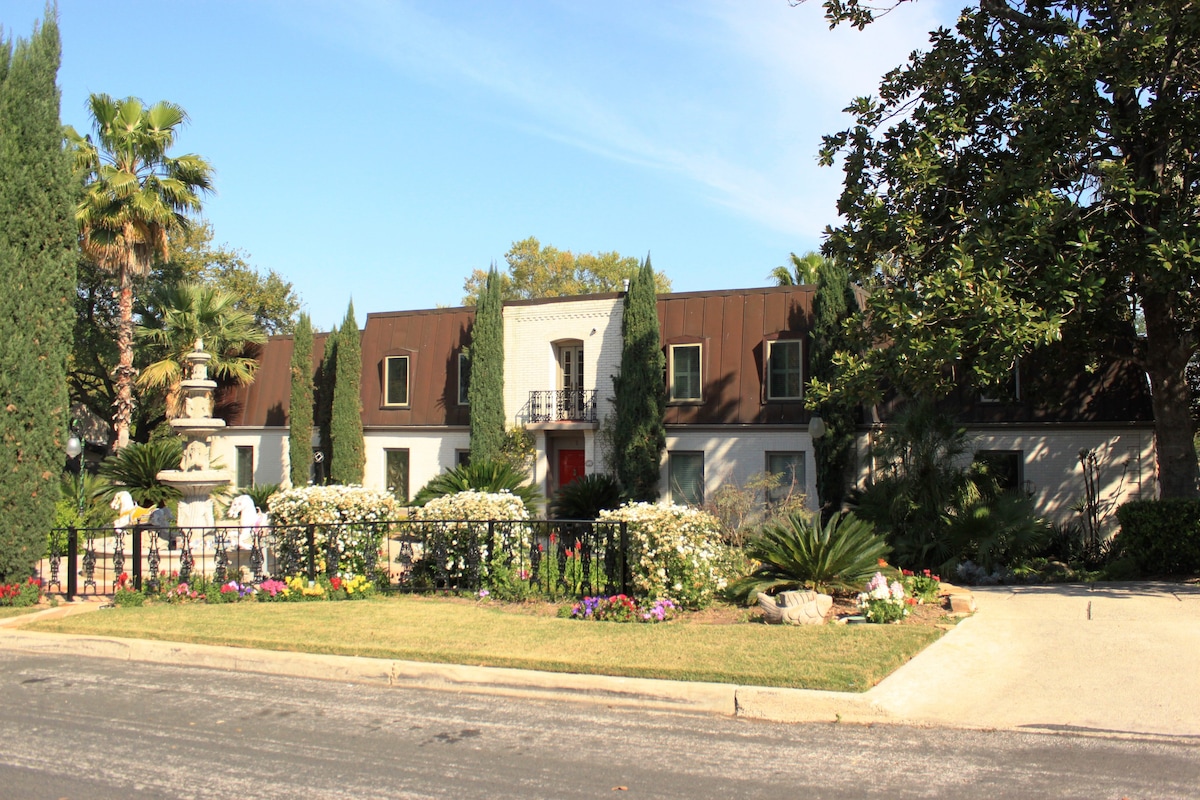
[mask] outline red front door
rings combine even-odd
[[[585,450],[565,449],[558,451],[558,484],[560,488],[583,476],[585,472]]]

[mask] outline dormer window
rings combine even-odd
[[[384,406],[403,407],[410,405],[409,385],[410,365],[410,356],[387,356],[384,361]]]
[[[669,346],[669,395],[671,401],[702,401],[702,383],[701,362],[702,344],[678,344]]]
[[[798,339],[779,339],[766,342],[766,396],[768,400],[799,400],[802,396],[802,341]]]

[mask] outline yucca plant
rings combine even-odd
[[[109,499],[122,490],[129,491],[135,502],[144,507],[154,506],[161,502],[176,500],[182,496],[179,490],[158,480],[157,476],[160,471],[178,469],[182,456],[182,444],[178,438],[163,438],[144,443],[132,443],[107,459],[99,466],[99,474],[110,482],[102,493]]]
[[[554,519],[577,520],[598,520],[601,510],[610,510],[619,508],[626,499],[619,483],[614,477],[606,474],[592,473],[577,479],[562,487],[551,502],[549,508],[549,516]]]
[[[849,514],[832,516],[824,525],[806,514],[794,513],[764,524],[749,540],[745,549],[746,555],[761,563],[751,574],[735,582],[730,589],[730,595],[743,602],[752,602],[757,594],[802,589],[854,591],[860,589],[878,568],[879,561],[891,552],[884,539],[875,533],[874,526]]]
[[[470,490],[492,493],[507,491],[520,498],[529,512],[535,514],[542,497],[538,490],[527,483],[527,475],[506,463],[487,460],[473,460],[468,464],[458,466],[435,477],[417,492],[413,500],[413,505],[422,506],[435,498]]]

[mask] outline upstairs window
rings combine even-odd
[[[670,401],[698,401],[702,399],[701,344],[686,344],[684,345],[673,345],[669,348],[670,354],[670,380],[669,385]]]
[[[767,400],[799,400],[802,395],[802,342],[797,340],[776,340],[767,342]]]
[[[390,356],[384,359],[384,406],[406,406],[410,405],[409,390],[409,368],[410,360],[409,356]]]
[[[458,405],[469,405],[469,388],[471,372],[471,366],[469,356],[466,352],[460,352],[458,359]]]

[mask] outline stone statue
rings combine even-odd
[[[785,591],[774,597],[761,593],[757,596],[759,608],[763,611],[765,621],[770,624],[823,624],[828,613],[832,607],[833,601],[831,596],[813,591]]]

